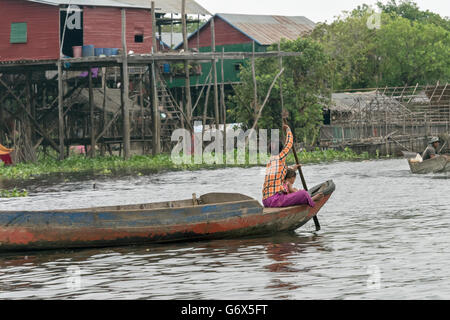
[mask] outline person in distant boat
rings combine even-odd
[[[283,148],[280,147],[281,151],[277,152],[275,150],[274,144],[271,145],[271,151],[272,155],[266,168],[266,173],[263,188],[263,203],[264,207],[286,207],[304,204],[314,207],[315,205],[315,201],[322,198],[323,194],[321,193],[312,198],[306,190],[299,190],[292,193],[285,193],[283,183],[284,185],[288,172],[288,168],[286,165],[286,158],[293,145],[293,135],[288,125],[283,125],[283,129],[286,133],[286,141]],[[302,165],[294,165],[291,169],[295,171]]]
[[[429,142],[429,144],[425,150],[422,155],[422,159],[425,160],[427,160],[432,159],[438,155],[438,149],[440,144],[439,141],[440,141],[438,137],[433,137]]]

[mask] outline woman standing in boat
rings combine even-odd
[[[274,154],[274,148],[271,144],[271,149],[272,155],[266,168],[266,172],[263,190],[263,205],[266,207],[286,207],[304,204],[307,204],[313,208],[315,204],[314,201],[323,197],[323,194],[318,194],[312,198],[307,191],[303,190],[288,194],[284,193],[284,189],[283,185],[287,173],[286,158],[293,145],[293,135],[288,125],[283,125],[283,129],[286,133],[286,141],[284,147],[279,154]],[[301,165],[295,165],[291,169],[296,170]]]

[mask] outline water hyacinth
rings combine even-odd
[[[19,190],[16,188],[12,189],[14,190],[0,190],[0,198],[10,198],[27,197],[28,195],[28,191],[26,190]]]
[[[132,156],[128,161],[118,156],[110,156],[91,158],[80,155],[74,155],[62,161],[57,160],[51,157],[40,158],[36,163],[19,163],[13,166],[0,166],[0,179],[16,179],[29,180],[46,175],[61,174],[90,173],[104,175],[122,174],[139,175],[164,171],[197,170],[202,169],[211,169],[229,167],[244,167],[265,166],[265,163],[251,164],[248,162],[249,157],[247,152],[245,164],[226,164],[225,154],[223,164],[209,164],[205,163],[199,164],[191,163],[185,164],[175,164],[171,159],[171,155],[165,154],[155,156],[147,155],[138,155]],[[343,151],[333,150],[318,150],[308,152],[304,151],[298,152],[299,161],[303,164],[338,161],[348,161],[369,159],[368,153],[358,154],[347,148]],[[287,163],[291,164],[295,163],[294,155],[290,153],[287,159]]]

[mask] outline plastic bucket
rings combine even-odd
[[[99,56],[103,54],[104,54],[104,49],[102,48],[95,48],[94,51],[95,56]]]
[[[117,48],[113,48],[111,49],[112,51],[112,55],[118,55],[119,49]]]
[[[112,49],[110,48],[103,48],[103,54],[107,56],[111,56],[112,54]]]
[[[163,67],[163,72],[166,73],[170,73],[170,64],[164,64]]]
[[[76,58],[82,57],[82,46],[74,46],[72,47],[73,51],[73,57]]]
[[[94,56],[95,52],[94,51],[94,45],[84,45],[82,49],[83,57],[87,57]]]

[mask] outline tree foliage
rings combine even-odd
[[[449,20],[429,11],[421,11],[413,1],[403,1],[398,4],[392,0],[385,5],[379,2],[378,7],[382,10],[379,27],[371,27],[368,23],[375,13],[374,9],[366,5],[361,6],[350,12],[345,13],[330,24],[318,24],[311,37],[323,44],[326,52],[332,58],[333,84],[334,89],[375,87],[388,85],[393,86],[408,84],[437,82],[437,80],[446,81],[450,78],[450,24]]]
[[[331,92],[343,89],[352,89],[434,83],[439,80],[444,83],[450,81],[450,20],[428,11],[421,11],[415,3],[409,0],[397,2],[390,0],[386,4],[378,3],[379,12],[367,5],[362,5],[349,12],[345,12],[330,24],[318,24],[313,32],[308,37],[292,41],[282,41],[281,51],[292,51],[304,53],[299,57],[284,58],[285,71],[282,77],[282,89],[285,107],[290,113],[297,140],[313,145],[322,120],[322,100]],[[254,89],[251,65],[247,63],[241,73],[242,84],[235,89],[236,94],[231,101],[230,117],[251,127],[258,109],[254,107]],[[278,59],[265,59],[256,61],[256,73],[258,99],[257,106],[261,105],[267,91],[280,68]],[[280,96],[280,86],[277,82],[258,123],[259,128],[280,128],[282,103]],[[268,50],[278,50],[275,46]]]
[[[323,49],[322,45],[310,39],[300,39],[293,41],[282,40],[280,49],[285,52],[302,52],[301,56],[284,58],[283,65],[285,71],[275,85],[262,112],[262,116],[258,123],[258,128],[271,129],[280,129],[282,122],[281,114],[283,105],[290,115],[289,119],[297,140],[309,144],[313,144],[317,138],[319,129],[323,119],[322,105],[329,94],[329,77],[328,66],[329,60]],[[254,102],[254,88],[251,63],[248,63],[241,71],[242,85],[235,88],[234,104],[237,106],[230,111],[237,121],[245,123],[249,128],[253,125],[258,111],[262,104],[273,81],[280,70],[279,59],[256,59],[255,65],[258,99],[256,109]],[[278,50],[275,46],[268,50]],[[283,94],[283,104],[280,98]]]

